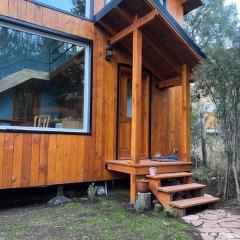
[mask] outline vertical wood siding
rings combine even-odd
[[[92,111],[92,136],[57,134],[17,133],[8,133],[0,132],[0,189],[36,186],[41,186],[68,183],[104,180],[116,178],[119,176],[106,171],[104,166],[106,161],[115,159],[116,129],[117,72],[118,62],[129,63],[129,56],[118,54],[111,63],[105,62],[105,50],[107,43],[107,37],[101,30],[94,27],[93,23],[22,0],[0,0],[0,14],[19,19],[46,27],[94,40],[93,59],[93,88]]]
[[[117,79],[118,63],[131,64],[131,57],[126,54],[115,51],[115,55],[112,62],[105,62],[105,49],[107,44],[108,36],[101,30],[95,27],[93,23],[31,3],[24,0],[0,0],[0,14],[68,33],[94,40],[93,51],[93,86],[92,90],[93,94],[92,103],[92,131],[90,136],[78,135],[56,134],[18,133],[12,133],[0,132],[0,189],[51,185],[69,183],[93,181],[113,179],[120,176],[105,170],[105,161],[116,159],[116,138],[117,83]],[[160,93],[159,90],[153,89],[153,100],[152,109],[153,113],[152,120],[153,125],[152,134],[152,153],[159,151],[164,154],[169,153],[173,146],[179,146],[179,132],[175,130],[179,125],[178,109],[180,101],[178,97],[179,89],[173,90],[167,90]],[[173,118],[168,124],[168,119]],[[168,131],[172,132],[169,136]]]
[[[165,156],[172,155],[175,148],[181,149],[181,93],[181,87],[176,87],[168,89],[163,90],[159,90],[156,86],[156,79],[153,78],[152,87],[152,107],[151,130],[152,134],[151,147],[151,152],[153,156],[156,153],[160,153]],[[180,157],[180,152],[178,153],[179,157]]]

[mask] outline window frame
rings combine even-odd
[[[27,1],[34,4],[44,7],[60,12],[76,17],[81,18],[81,19],[93,22],[94,18],[94,0],[89,0],[89,5],[90,5],[86,11],[86,12],[88,16],[82,16],[75,13],[72,13],[69,11],[59,8],[43,3],[42,3],[38,0],[25,0]]]
[[[87,135],[91,135],[92,127],[92,87],[93,81],[92,77],[93,73],[93,40],[92,40],[75,35],[62,32],[39,26],[34,24],[11,18],[3,16],[0,16],[0,27],[4,27],[16,30],[25,32],[31,34],[35,34],[44,37],[79,45],[85,46],[85,67],[85,77],[86,83],[84,86],[84,97],[88,100],[84,101],[83,114],[83,129],[63,129],[57,128],[58,129],[50,128],[32,127],[10,126],[0,126],[0,131],[9,132],[42,133],[46,133],[50,134],[53,133],[66,134]]]

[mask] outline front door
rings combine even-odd
[[[131,133],[132,111],[132,68],[122,67],[119,74],[119,91],[118,112],[118,159],[130,159],[131,155]],[[150,79],[149,74],[143,73],[142,84],[142,136],[140,141],[141,143],[139,147],[141,148],[141,159],[149,158],[149,91]]]

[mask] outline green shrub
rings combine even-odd
[[[175,213],[173,208],[171,207],[167,207],[169,208],[165,208],[163,211],[163,215],[166,217],[176,217],[176,213]]]
[[[207,183],[208,179],[212,178],[211,177],[211,174],[210,169],[204,167],[200,167],[202,168],[199,168],[193,172],[193,176],[196,181],[206,184],[204,183]]]
[[[87,191],[89,199],[92,201],[95,199],[97,191],[97,188],[93,182],[91,185],[90,184]]]

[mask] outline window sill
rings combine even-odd
[[[67,135],[65,134],[74,135],[84,135],[88,136],[92,134],[91,133],[90,131],[85,131],[82,129],[58,129],[50,128],[32,127],[23,127],[5,126],[0,126],[0,132],[5,132],[18,133],[22,133],[47,134],[62,134]]]

